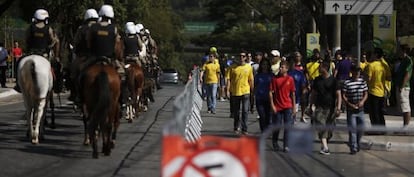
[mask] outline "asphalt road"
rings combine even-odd
[[[160,162],[161,132],[163,124],[171,117],[173,100],[180,92],[184,85],[165,85],[163,90],[159,90],[156,94],[156,102],[152,103],[148,112],[143,113],[141,117],[133,123],[129,123],[125,120],[121,121],[115,148],[112,152],[111,156],[104,156],[101,153],[99,159],[93,159],[91,147],[82,145],[83,137],[83,124],[78,113],[73,110],[71,105],[67,103],[66,99],[62,99],[62,106],[56,109],[56,129],[47,128],[45,140],[36,145],[32,145],[26,136],[26,131],[25,120],[23,120],[24,108],[20,100],[21,95],[16,95],[0,99],[0,166],[0,176],[5,177],[16,177],[20,176],[41,177],[53,177],[60,176],[64,177],[83,176],[87,177],[116,176],[160,176]],[[55,100],[57,107],[59,103]],[[62,95],[62,97],[67,97],[67,95]]]
[[[24,109],[19,95],[0,99],[0,176],[9,177],[25,176],[32,177],[71,177],[75,176],[86,177],[127,177],[131,176],[148,177],[160,177],[161,161],[162,156],[161,151],[162,147],[168,148],[168,145],[162,144],[162,128],[165,123],[172,119],[173,102],[175,98],[183,89],[183,85],[165,85],[156,94],[156,102],[151,104],[149,111],[144,113],[136,122],[128,123],[122,119],[115,147],[110,157],[100,154],[100,159],[93,159],[91,147],[83,145],[83,125],[78,113],[74,112],[70,104],[64,99],[56,112],[57,117],[56,121],[57,125],[56,129],[47,128],[46,139],[38,145],[32,145],[25,135],[26,128],[23,116]],[[395,176],[414,176],[413,162],[414,154],[405,152],[391,152],[364,150],[355,155],[349,155],[349,150],[346,145],[347,134],[342,132],[336,132],[330,144],[331,155],[323,156],[318,153],[319,145],[318,141],[313,141],[312,150],[309,154],[274,152],[271,148],[270,138],[265,141],[264,157],[262,165],[265,165],[266,172],[263,176],[269,177],[280,176],[291,176],[295,177],[306,176],[318,177],[347,176],[366,176],[370,177]],[[201,115],[204,122],[202,131],[202,135],[217,135],[222,137],[237,138],[232,129],[233,120],[229,116],[228,102],[218,102],[217,114],[207,114],[205,101]],[[255,114],[249,114],[249,132],[251,136],[259,135],[258,121]],[[62,95],[63,98],[68,95]]]

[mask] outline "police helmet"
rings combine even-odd
[[[85,12],[84,16],[84,20],[94,19],[98,19],[99,17],[97,11],[94,9],[89,9]]]
[[[99,16],[104,17],[110,18],[114,18],[114,14],[113,7],[110,5],[102,5],[99,11]]]
[[[41,21],[44,21],[49,18],[49,13],[44,9],[39,9],[35,11],[34,15],[34,19]]]
[[[136,27],[133,22],[127,22],[125,26],[125,33],[128,34],[136,34],[137,30],[136,32]]]

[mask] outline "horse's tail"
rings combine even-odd
[[[91,114],[95,115],[99,122],[103,121],[107,118],[111,101],[110,93],[111,95],[110,85],[107,73],[106,73],[102,71],[97,76],[95,82],[95,88],[98,88],[97,93],[98,100],[93,113]]]
[[[33,60],[29,60],[25,63],[24,67],[26,71],[30,71],[30,77],[29,77],[32,83],[33,84],[37,86],[31,87],[34,88],[36,93],[38,94],[40,91],[38,86],[37,85],[38,84],[37,80],[36,65],[34,61]]]
[[[30,68],[30,73],[32,77],[33,83],[38,83],[37,80],[35,66],[36,68],[35,63],[33,60],[29,60],[31,61],[28,61],[28,64]]]

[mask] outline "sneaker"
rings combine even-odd
[[[357,150],[351,150],[350,153],[351,155],[355,155],[357,152]]]
[[[300,121],[304,123],[307,123],[307,120],[305,118],[301,118],[301,120]]]
[[[211,111],[211,114],[216,114],[216,112],[215,111]]]
[[[289,147],[284,147],[284,150],[282,150],[286,153],[288,153],[290,151]]]
[[[220,99],[221,103],[222,102],[226,101],[222,96]]]
[[[242,131],[242,134],[244,135],[248,135],[250,134],[246,131]]]
[[[235,134],[240,135],[241,133],[240,128],[238,128],[234,130]]]
[[[320,154],[325,155],[330,155],[330,153],[329,149],[324,149],[323,147],[320,151]]]

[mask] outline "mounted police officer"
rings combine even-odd
[[[122,51],[116,51],[121,44],[120,36],[117,29],[115,25],[111,23],[111,20],[114,19],[114,13],[112,5],[102,5],[98,13],[101,19],[101,20],[91,26],[87,38],[87,45],[91,53],[91,57],[88,58],[86,62],[86,67],[97,62],[102,62],[110,64],[114,66],[120,75],[122,82],[126,81],[125,80],[125,72],[123,58],[121,55]],[[126,100],[120,99],[121,104],[124,112],[125,104]],[[124,84],[120,86],[124,87]],[[124,90],[126,89],[122,88],[120,89]],[[82,71],[81,76],[83,76]]]
[[[143,44],[141,40],[137,34],[136,28],[133,22],[127,22],[125,26],[125,36],[123,40],[124,44],[124,51],[125,59],[126,63],[130,63],[130,62],[138,64],[140,66],[142,66],[142,64],[140,60],[139,61],[140,52],[142,49]]]
[[[47,58],[50,57],[54,57],[59,62],[59,40],[56,34],[51,26],[50,27],[48,21],[49,17],[49,13],[44,9],[39,9],[35,11],[34,17],[32,20],[33,23],[29,26],[29,28],[27,32],[26,39],[27,50],[29,54],[38,54],[43,56]],[[50,49],[53,49],[53,56],[49,56]]]
[[[91,26],[96,23],[99,17],[97,11],[94,9],[87,9],[84,15],[84,19],[85,23],[80,26],[77,31],[75,35],[74,42],[74,48],[77,58],[82,58],[82,59],[91,54],[87,45],[87,35]]]
[[[43,9],[37,9],[34,14],[32,19],[32,23],[29,27],[26,33],[26,40],[27,52],[29,55],[34,54],[40,55],[46,58],[54,57],[55,61],[60,62],[59,55],[59,40],[56,34],[51,26],[50,27],[48,22],[49,18],[49,14],[47,10]],[[20,93],[20,87],[16,82],[16,86],[14,89]],[[49,55],[52,48],[52,56]]]
[[[75,101],[75,97],[77,97],[77,94],[78,90],[77,90],[79,74],[80,73],[80,69],[85,67],[83,65],[87,57],[91,55],[90,49],[88,48],[87,43],[87,36],[89,32],[90,27],[94,24],[98,22],[97,21],[99,17],[97,11],[94,9],[87,9],[84,15],[84,24],[81,25],[77,30],[74,40],[74,52],[76,55],[75,60],[72,62],[71,67],[71,80],[75,83],[73,87],[71,89],[70,95],[68,99],[72,101]]]
[[[147,66],[148,62],[147,63],[147,58],[148,54],[146,46],[143,39],[144,33],[144,28],[143,24],[139,23],[135,25],[136,29],[136,34],[139,39],[140,40],[142,45],[141,46],[139,57],[139,59],[144,69]]]

